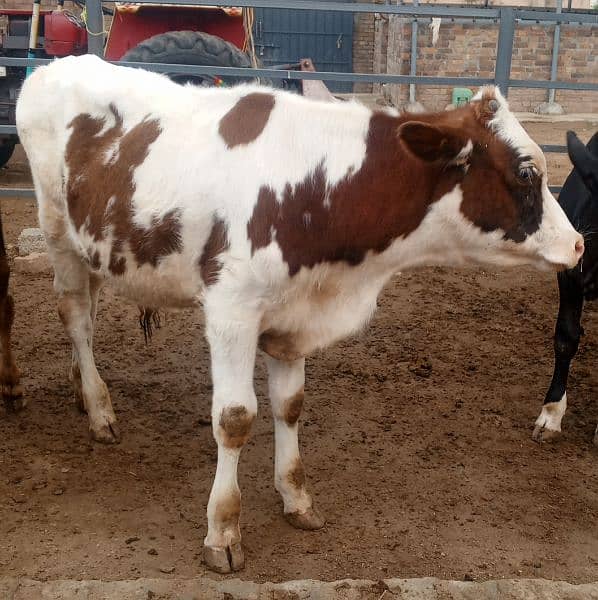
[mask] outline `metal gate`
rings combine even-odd
[[[353,14],[349,12],[330,12],[326,11],[255,8],[254,37],[256,52],[261,62],[266,66],[294,63],[303,58],[311,58],[319,71],[327,71],[352,72],[353,26]],[[352,92],[352,82],[329,82],[328,87],[335,92]]]

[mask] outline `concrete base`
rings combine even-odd
[[[534,109],[534,112],[538,114],[551,115],[560,115],[564,114],[564,110],[562,106],[557,103],[543,102]]]
[[[22,230],[22,231],[18,238],[18,248],[19,256],[24,257],[32,253],[39,253],[46,252],[46,242],[42,231],[38,228],[27,228]]]
[[[424,106],[420,103],[416,101],[412,103],[408,103],[403,107],[403,111],[406,112],[417,114],[418,113],[422,113],[426,112],[426,110]]]
[[[598,600],[598,583],[574,585],[565,582],[536,579],[500,580],[481,582],[447,581],[434,578],[408,579],[386,579],[375,582],[366,580],[344,580],[333,582],[324,582],[312,580],[291,581],[278,584],[266,583],[260,584],[233,579],[216,580],[209,578],[179,579],[142,579],[123,581],[82,581],[66,580],[42,582],[28,579],[2,578],[0,582],[0,597],[4,600],[39,600],[138,600],[175,598],[179,600],[452,600],[573,600]]]
[[[48,256],[46,252],[34,252],[26,256],[17,256],[14,260],[14,271],[18,273],[31,274],[48,274],[52,272],[52,268]]]

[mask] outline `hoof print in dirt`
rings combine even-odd
[[[429,378],[432,372],[432,365],[429,360],[425,360],[420,363],[414,366],[410,366],[409,369],[412,373],[418,377],[423,378]]]
[[[245,562],[244,555],[241,544],[237,543],[225,548],[204,546],[204,562],[209,569],[219,573],[225,574],[243,569]]]

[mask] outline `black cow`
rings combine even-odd
[[[550,387],[546,395],[541,413],[536,421],[533,437],[538,441],[552,439],[561,432],[561,421],[567,406],[566,386],[571,361],[576,353],[582,332],[581,321],[583,302],[598,299],[598,214],[598,131],[585,146],[571,130],[567,135],[568,153],[574,168],[567,178],[560,195],[559,202],[576,229],[585,235],[585,252],[582,259],[576,268],[558,273],[560,303],[554,338],[555,364],[554,372]],[[598,426],[594,436],[594,443],[598,445]]]

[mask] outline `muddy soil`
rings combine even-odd
[[[253,580],[321,579],[435,576],[445,578],[547,577],[579,582],[598,580],[598,449],[590,444],[598,416],[596,360],[598,356],[598,313],[589,306],[584,315],[585,336],[569,382],[570,405],[559,442],[539,445],[530,440],[532,427],[552,371],[552,336],[557,306],[555,276],[526,269],[514,271],[457,270],[432,268],[398,277],[381,296],[379,312],[366,332],[307,360],[306,404],[300,427],[302,451],[311,490],[328,523],[321,532],[294,531],[282,518],[282,506],[273,485],[273,440],[263,361],[258,359],[255,384],[261,407],[252,438],[242,455],[239,473],[243,499],[242,527],[248,567],[240,575]],[[123,435],[121,445],[105,447],[89,441],[86,418],[76,412],[67,375],[71,350],[56,313],[51,276],[14,275],[12,281],[17,310],[13,340],[30,406],[18,416],[0,411],[0,576],[25,576],[41,579],[129,579],[139,577],[186,577],[207,573],[201,562],[201,544],[206,531],[205,509],[216,463],[216,446],[203,419],[209,412],[210,390],[208,352],[202,333],[202,316],[192,311],[169,313],[147,346],[137,324],[137,309],[104,291],[101,297],[95,340],[97,365],[111,392]],[[7,241],[13,244],[22,228],[36,225],[35,205],[29,200],[3,199],[2,208]],[[535,137],[546,143],[563,143],[565,129],[574,127],[586,141],[596,126],[578,124],[528,124]],[[0,176],[0,185],[23,183],[27,172],[16,162]],[[551,183],[560,183],[570,168],[564,157],[551,156]]]

